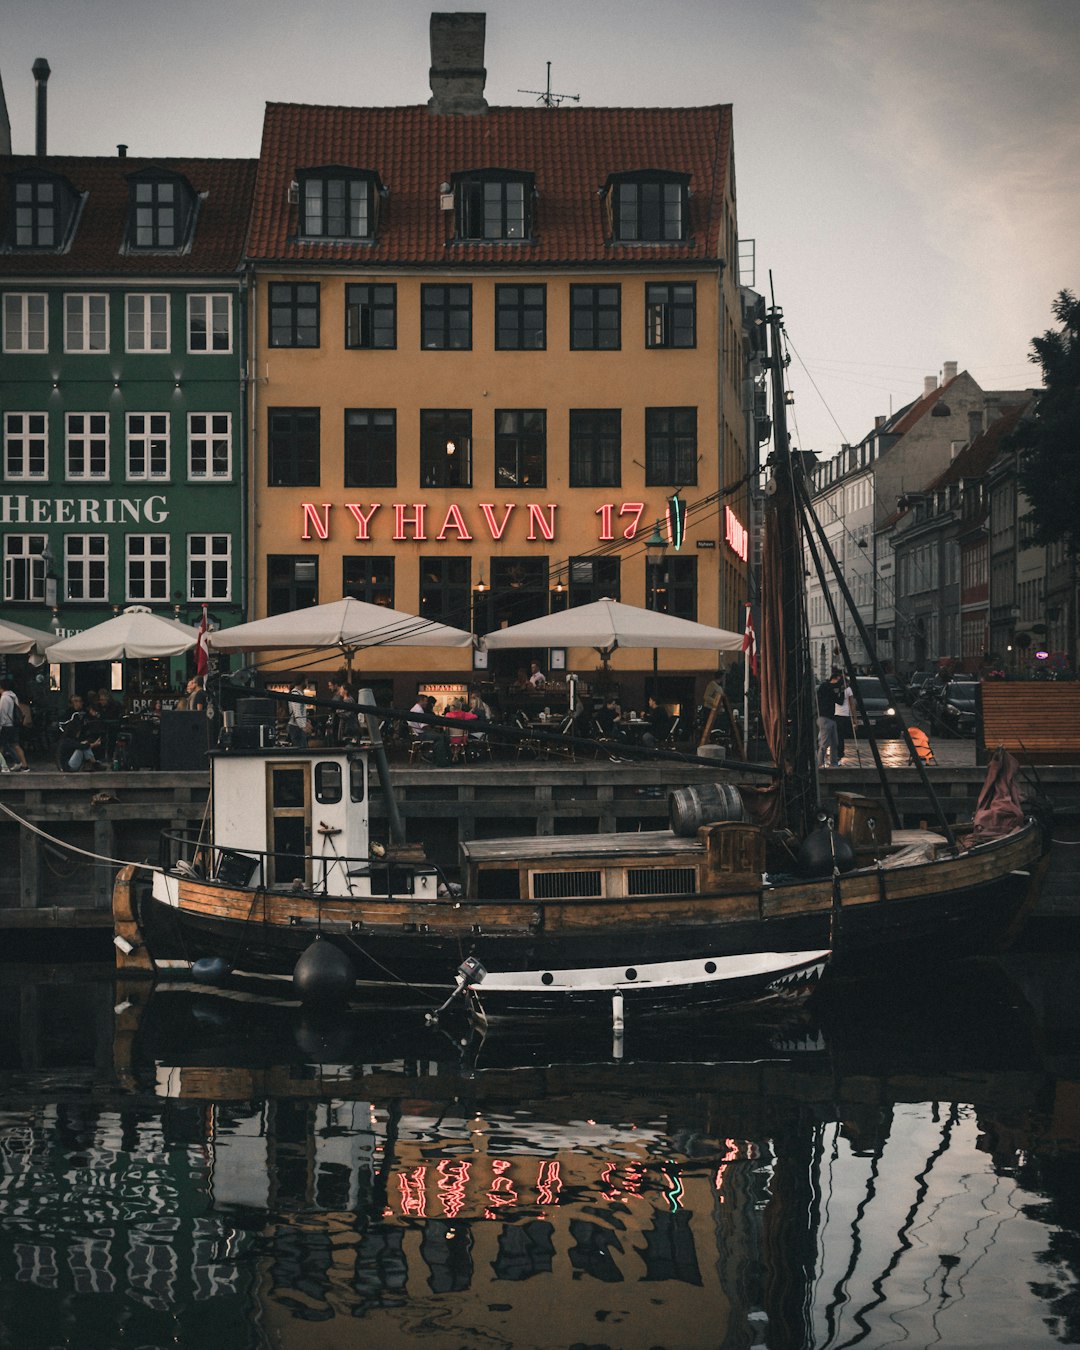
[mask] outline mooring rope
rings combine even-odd
[[[18,814],[9,807],[0,802],[0,812],[6,815],[32,833],[60,848],[98,862],[113,864],[120,866],[130,866],[151,871],[159,870],[156,864],[112,857],[81,848],[50,834]]]

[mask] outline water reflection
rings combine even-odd
[[[331,1347],[351,1345],[696,1347],[910,1345],[1038,1346],[1077,1338],[1079,1063],[1075,1062],[1075,962],[1039,960],[957,968],[944,977],[827,987],[812,1022],[777,1027],[737,1021],[647,1035],[631,1026],[624,1061],[611,1061],[606,1028],[582,1028],[569,1045],[510,1035],[466,1047],[406,1012],[361,1011],[317,1020],[296,1007],[179,988],[115,987],[106,971],[0,971],[0,1343],[23,1347]]]

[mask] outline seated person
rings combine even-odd
[[[99,721],[96,708],[87,709],[81,696],[73,694],[68,718],[60,723],[59,730],[58,762],[63,772],[75,772],[81,769],[97,767],[95,754],[102,746]]]
[[[596,721],[604,737],[624,742],[628,739],[625,727],[622,723],[622,710],[616,698],[613,694],[607,698],[604,705],[595,715]]]

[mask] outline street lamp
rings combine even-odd
[[[658,596],[661,571],[666,555],[668,543],[661,531],[659,521],[655,521],[653,534],[646,540],[645,549],[650,582],[650,607],[655,613],[658,609]],[[657,697],[658,687],[658,649],[653,647],[653,696]]]

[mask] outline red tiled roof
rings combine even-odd
[[[999,454],[1004,437],[1014,429],[1024,411],[1024,404],[1003,408],[999,417],[973,441],[957,454],[944,472],[927,485],[926,492],[958,482],[965,478],[976,478],[985,474]]]
[[[934,407],[945,391],[960,376],[954,376],[951,380],[919,398],[900,411],[895,420],[887,423],[884,429],[890,435],[903,436]]]
[[[66,178],[77,191],[87,195],[69,250],[59,253],[9,250],[0,254],[0,273],[9,275],[196,274],[234,273],[242,264],[256,165],[255,160],[12,156],[0,160],[0,174],[43,169]],[[160,167],[182,174],[201,197],[191,248],[183,253],[122,252],[130,197],[127,175],[149,167]],[[9,193],[0,191],[0,238],[5,238]]]
[[[731,145],[731,105],[684,109],[524,108],[495,108],[475,116],[432,114],[426,106],[363,108],[267,104],[248,252],[253,259],[331,263],[344,260],[376,266],[480,264],[527,266],[582,262],[680,262],[717,259],[722,253],[722,205]],[[390,193],[382,205],[378,237],[373,244],[299,243],[295,240],[297,207],[288,205],[288,188],[299,170],[332,164],[376,172]],[[459,173],[492,168],[518,170],[535,176],[534,243],[452,243],[453,213],[439,210],[439,186]],[[642,169],[665,170],[690,174],[690,234],[683,244],[612,244],[605,242],[604,211],[598,192],[611,174]]]

